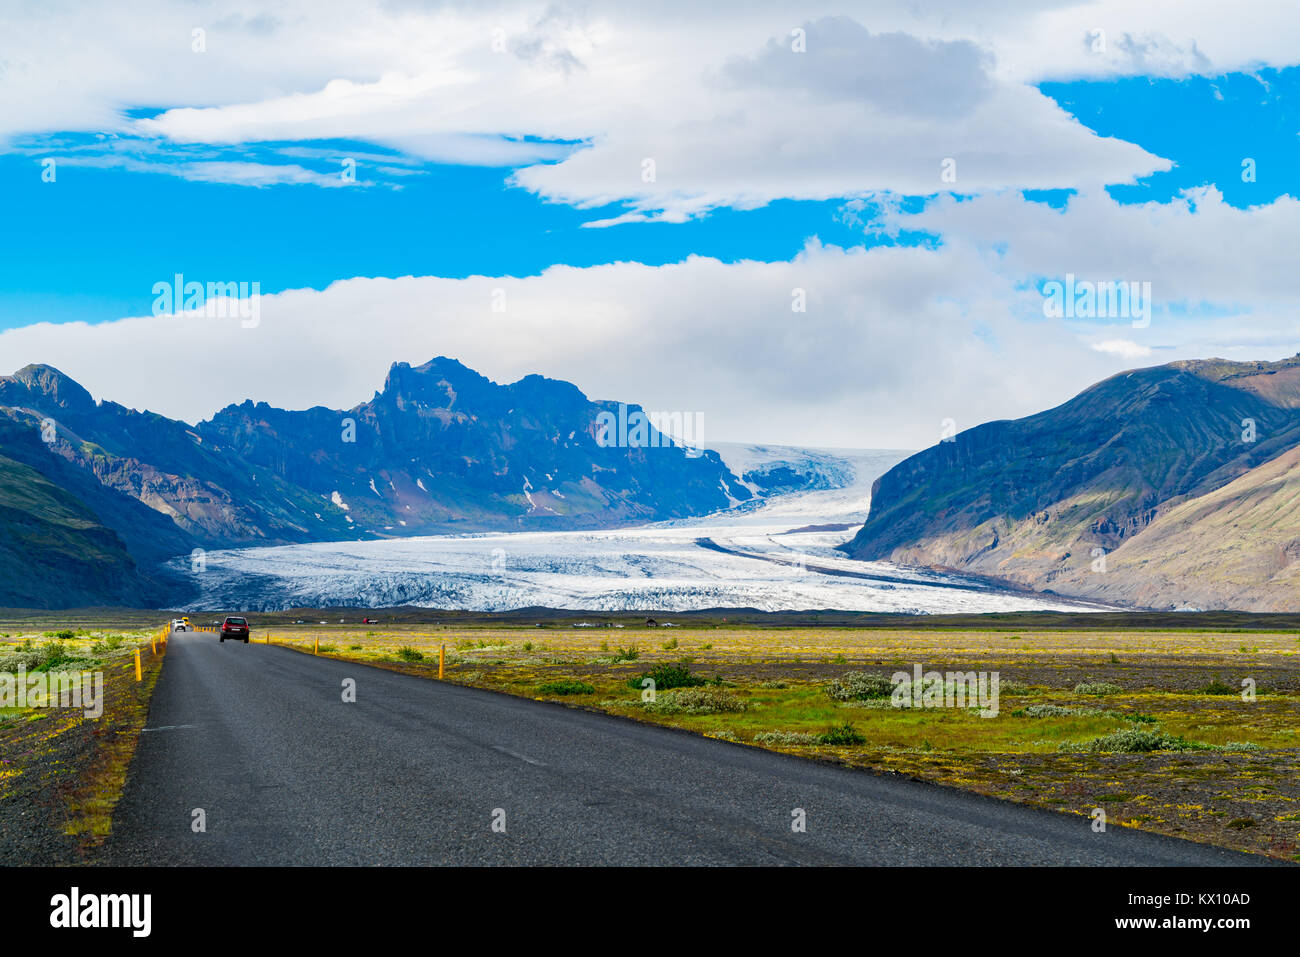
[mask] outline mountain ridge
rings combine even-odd
[[[1155,601],[1160,608],[1194,603],[1214,590],[1187,580],[1181,588],[1142,589],[1138,567],[1124,560],[1142,550],[1124,547],[1172,510],[1228,486],[1300,446],[1300,355],[1275,362],[1234,362],[1222,359],[1188,360],[1124,372],[1100,381],[1061,405],[1021,419],[986,423],[915,454],[878,479],[872,490],[872,507],[861,530],[841,548],[852,557],[952,569],[1076,597]],[[1158,556],[1146,555],[1143,567],[1154,574]],[[1280,610],[1297,599],[1279,594]]]
[[[501,386],[452,358],[437,357],[419,366],[394,362],[375,397],[347,409],[282,410],[250,399],[226,407],[195,426],[105,400],[96,402],[79,383],[52,366],[33,364],[0,379],[0,454],[16,463],[4,473],[9,490],[34,482],[33,473],[69,494],[66,519],[101,520],[122,588],[109,597],[132,605],[165,590],[169,578],[153,574],[163,558],[192,550],[483,530],[601,527],[703,514],[752,495],[713,452],[692,453],[664,439],[651,447],[607,445],[597,441],[597,414],[618,409],[619,403],[591,401],[574,384],[534,374]],[[0,591],[0,604],[35,604],[32,594]],[[52,497],[36,508],[59,511]]]

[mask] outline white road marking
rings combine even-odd
[[[197,725],[189,724],[185,724],[183,725],[165,726],[154,728],[143,728],[142,732],[160,731],[186,729],[194,729],[198,727]]]

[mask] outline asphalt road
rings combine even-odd
[[[1086,818],[1042,811],[914,782],[828,766],[635,722],[423,679],[259,644],[219,643],[214,634],[174,634],[103,857],[105,863],[133,865],[501,864],[1204,865],[1253,863],[1258,858],[1115,827],[1094,834]],[[356,703],[342,701],[344,679],[356,680]],[[796,807],[806,813],[806,833],[791,830]],[[206,831],[194,831],[195,809],[203,809]]]

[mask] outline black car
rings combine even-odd
[[[227,616],[221,624],[220,643],[228,639],[235,640],[241,640],[245,643],[249,642],[250,630],[247,620],[242,617]]]

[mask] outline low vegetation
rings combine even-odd
[[[817,737],[818,744],[837,746],[851,746],[864,744],[867,740],[865,736],[857,731],[851,723],[842,723],[827,730]]]
[[[1083,744],[1081,748],[1065,743],[1060,746],[1060,750],[1081,750],[1091,752],[1126,752],[1135,753],[1159,751],[1181,751],[1194,750],[1205,747],[1180,737],[1163,732],[1156,728],[1150,729],[1131,727],[1095,738]]]
[[[888,676],[852,671],[831,682],[826,689],[828,696],[839,701],[847,701],[881,699],[889,699],[895,687]]]
[[[25,633],[18,627],[9,627],[0,643],[0,673],[68,671],[83,683],[94,672],[102,675],[102,715],[87,717],[84,708],[45,707],[43,700],[23,706],[0,707],[0,830],[6,837],[0,844],[0,864],[74,864],[88,861],[110,830],[113,809],[119,799],[162,661],[163,644],[150,642],[159,632],[149,630],[61,629],[43,634]],[[141,651],[142,682],[135,679],[135,652]]]
[[[646,711],[667,715],[680,714],[696,715],[729,712],[741,712],[749,709],[749,702],[723,689],[712,687],[688,687],[657,694],[654,700],[642,703]]]
[[[595,686],[587,682],[569,679],[561,679],[540,684],[537,689],[538,693],[542,695],[562,696],[585,695],[595,694]]]
[[[1113,683],[1096,679],[1089,679],[1076,685],[1074,689],[1075,693],[1097,696],[1102,696],[1118,694],[1124,689]]]
[[[687,666],[679,664],[660,664],[647,672],[628,680],[629,686],[638,689],[652,688],[659,692],[673,689],[697,687],[707,683],[706,679],[692,673]],[[645,685],[647,681],[653,682],[650,686]]]

